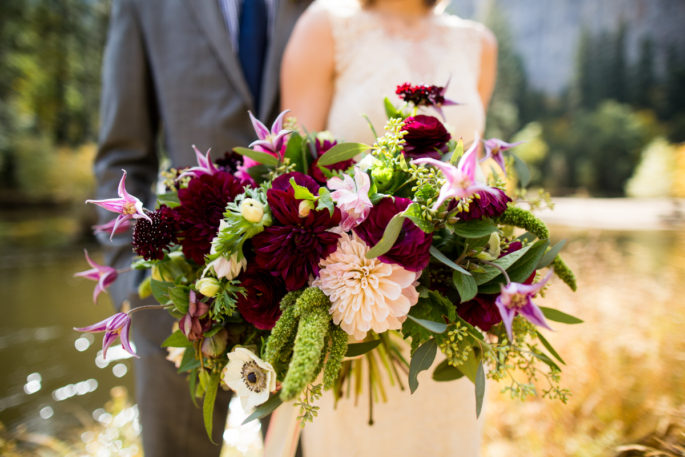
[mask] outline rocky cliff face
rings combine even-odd
[[[449,9],[462,17],[483,20],[490,3],[494,2],[508,20],[515,44],[523,59],[532,85],[551,94],[558,93],[570,84],[574,75],[577,46],[581,31],[585,28],[591,33],[599,34],[603,32],[614,33],[623,21],[626,26],[627,59],[633,63],[637,58],[642,41],[647,38],[653,40],[656,71],[660,74],[664,68],[668,47],[675,46],[680,52],[681,58],[685,58],[685,0],[452,0]]]

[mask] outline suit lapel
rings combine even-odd
[[[205,33],[217,57],[233,85],[250,108],[254,103],[242,71],[241,66],[236,53],[233,49],[231,41],[223,15],[217,0],[185,0],[186,3],[192,15],[197,21],[201,30]]]

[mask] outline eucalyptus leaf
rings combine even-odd
[[[429,369],[433,362],[436,356],[438,347],[435,339],[432,338],[425,342],[416,350],[411,359],[409,370],[409,379],[408,381],[411,393],[414,393],[418,387],[418,374],[422,371]]]
[[[544,307],[540,306],[539,308],[543,313],[546,318],[553,321],[568,324],[579,324],[584,322],[584,321],[576,317],[562,312],[558,310],[552,308]]]
[[[380,241],[366,253],[366,257],[369,259],[375,258],[384,254],[390,250],[399,236],[405,219],[405,217],[400,213],[394,215],[386,227]]]
[[[477,372],[478,367],[480,360],[480,358],[473,349],[469,353],[467,359],[459,367],[460,371],[462,371],[466,377],[474,383],[476,382]]]
[[[482,361],[478,363],[475,381],[475,388],[476,410],[476,414],[478,418],[482,410],[483,402],[485,391],[485,378],[484,369]]]
[[[358,343],[354,343],[348,344],[347,351],[344,357],[355,357],[366,353],[376,348],[381,342],[380,338],[375,340],[367,341]]]
[[[507,270],[510,280],[514,282],[522,283],[533,274],[540,259],[546,250],[549,244],[549,240],[540,240],[534,243],[524,255]],[[505,281],[502,276],[497,276],[495,279],[481,286],[478,292],[492,294],[501,292],[501,286]]]
[[[466,275],[458,271],[454,271],[452,277],[453,283],[459,294],[460,298],[460,302],[463,303],[472,299],[476,296],[478,291],[478,287],[476,281],[472,275]]]
[[[387,96],[384,99],[384,106],[387,119],[403,117],[402,116],[400,112],[392,103]]]
[[[538,338],[545,348],[561,363],[565,365],[565,362],[548,341],[540,332],[536,330],[536,333]]]
[[[557,364],[549,357],[545,354],[541,352],[535,350],[531,350],[531,354],[536,358],[540,360],[546,364],[551,368],[561,371],[561,370]]]
[[[543,256],[537,264],[536,269],[541,269],[550,265],[554,260],[564,246],[567,240],[561,240],[548,250]]]
[[[472,274],[451,260],[447,257],[439,250],[435,246],[431,246],[429,250],[430,254],[437,260],[441,262],[447,266],[465,275],[470,275]]]
[[[284,402],[280,397],[279,393],[275,393],[270,396],[268,400],[264,403],[255,408],[255,410],[244,420],[242,424],[244,425],[256,419],[260,419],[270,414],[279,406]]]
[[[239,154],[250,158],[254,160],[259,163],[263,164],[270,167],[274,167],[278,166],[279,162],[278,158],[267,153],[243,147],[236,147],[232,150]]]
[[[411,320],[415,322],[422,327],[432,332],[437,334],[441,334],[445,332],[447,328],[447,324],[433,321],[424,319],[417,318],[413,316],[408,314],[407,317]]]
[[[435,228],[431,222],[426,220],[423,216],[420,205],[417,203],[412,203],[404,210],[402,214],[409,219],[418,227],[425,233],[432,233]]]
[[[215,444],[212,437],[213,421],[213,414],[220,378],[219,373],[212,375],[205,390],[205,394],[203,404],[203,417],[206,431],[211,442]]]
[[[530,181],[530,172],[527,164],[520,158],[516,154],[509,152],[514,159],[514,168],[521,186],[523,188],[527,187]]]
[[[173,332],[170,336],[165,339],[161,346],[164,347],[172,347],[183,348],[192,347],[192,344],[181,330],[176,330],[178,331]]]
[[[497,226],[491,222],[487,220],[476,219],[469,221],[455,223],[450,227],[454,232],[456,234],[465,238],[480,238],[493,232],[497,231]]]
[[[318,164],[322,166],[327,166],[351,159],[371,148],[368,145],[360,143],[339,143],[334,146],[323,154],[318,160]]]
[[[433,380],[441,382],[455,380],[463,377],[464,375],[459,369],[450,365],[447,360],[443,360],[435,369],[432,376]]]

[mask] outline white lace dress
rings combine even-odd
[[[443,85],[450,80],[446,97],[461,104],[444,108],[448,129],[455,138],[462,137],[467,144],[473,140],[475,131],[482,131],[484,124],[484,110],[477,90],[483,26],[449,15],[432,13],[410,28],[400,22],[394,22],[376,13],[360,9],[353,0],[319,0],[312,6],[328,10],[335,44],[335,88],[327,127],[336,138],[373,144],[374,139],[364,115],[368,116],[379,135],[383,134],[385,117],[382,99],[387,96],[395,103],[401,102],[394,92],[397,85],[402,83]],[[306,426],[302,435],[305,457],[411,457],[471,457],[480,455],[480,423],[475,416],[475,397],[473,384],[468,380],[440,383],[430,379],[433,367],[419,376],[419,389],[413,394],[385,383],[388,403],[374,403],[374,426],[368,426],[368,398],[366,390],[355,407],[353,397],[339,401],[335,410],[330,392],[324,395],[318,417]]]

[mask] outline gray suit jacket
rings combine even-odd
[[[127,189],[151,208],[154,204],[153,190],[158,174],[160,151],[164,151],[174,167],[195,165],[195,158],[191,145],[195,144],[202,152],[211,147],[215,158],[236,146],[245,146],[256,138],[246,112],[250,110],[268,124],[276,117],[279,108],[278,89],[281,57],[294,22],[309,2],[294,0],[277,0],[265,65],[260,107],[255,107],[230,39],[226,24],[217,0],[114,0],[110,30],[104,60],[99,149],[95,162],[95,171],[98,183],[97,198],[116,197],[116,187],[124,168],[127,172]],[[128,236],[118,236],[113,243],[105,240],[107,262],[122,269],[130,262],[132,254]],[[117,308],[125,298],[135,302],[135,287],[140,278],[133,274],[123,274],[109,290]],[[112,213],[100,213],[101,222],[113,219]]]

